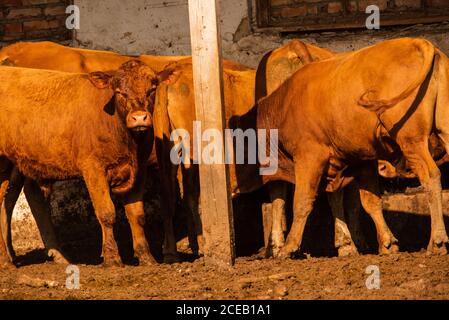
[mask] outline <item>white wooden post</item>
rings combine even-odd
[[[220,33],[218,21],[219,13],[219,0],[189,0],[189,11],[193,69],[195,97],[196,120],[201,122],[202,131],[213,128],[217,129],[222,135],[221,141],[224,145],[224,131],[225,117],[223,97],[223,82]],[[199,165],[201,196],[201,205],[203,232],[205,243],[204,253],[207,262],[222,266],[233,265],[235,259],[233,218],[232,205],[229,185],[229,171],[224,162],[224,148],[222,148],[220,164],[207,164],[203,163]]]

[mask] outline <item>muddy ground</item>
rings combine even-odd
[[[237,259],[235,267],[223,270],[205,264],[204,258],[195,259],[184,246],[180,246],[181,256],[184,262],[171,265],[162,264],[146,267],[135,266],[136,262],[133,258],[130,229],[121,209],[117,204],[118,216],[115,232],[120,252],[126,267],[101,268],[101,230],[89,204],[84,208],[78,205],[80,195],[86,199],[87,194],[81,182],[81,192],[76,196],[53,199],[53,207],[60,206],[67,209],[65,213],[54,218],[57,233],[65,254],[80,270],[80,290],[70,290],[66,288],[66,267],[47,261],[34,226],[16,222],[13,226],[14,245],[19,256],[16,270],[0,270],[0,299],[449,299],[449,256],[427,256],[424,249],[430,236],[430,219],[426,217],[395,213],[385,213],[387,222],[400,243],[401,253],[390,256],[375,255],[377,246],[375,232],[371,219],[364,213],[360,214],[366,243],[358,257],[338,258],[333,243],[333,223],[325,195],[320,196],[307,224],[301,251],[296,259],[281,261],[270,259],[262,259],[263,236],[260,210],[261,204],[268,199],[263,191],[241,197],[234,201]],[[157,193],[150,187],[147,196],[147,234],[153,254],[160,262],[163,231]],[[369,266],[377,266],[380,273],[380,289],[367,289],[366,282],[370,275],[366,273]],[[176,220],[176,232],[180,239],[185,237],[185,217],[181,213]],[[449,219],[445,218],[446,226],[449,231]]]
[[[97,266],[80,265],[80,290],[68,290],[65,286],[66,278],[65,267],[48,262],[43,264],[22,267],[14,272],[0,271],[0,299],[7,299],[449,299],[449,257],[429,256],[422,252],[418,253],[402,253],[391,256],[366,255],[354,258],[309,258],[299,260],[279,261],[271,259],[239,258],[235,266],[226,271],[204,265],[204,259],[171,265],[159,265],[147,267],[132,267],[134,266],[104,268]],[[378,265],[380,273],[380,289],[367,290],[366,283],[367,279],[366,268],[371,265]]]

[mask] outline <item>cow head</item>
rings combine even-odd
[[[148,66],[142,62],[137,60],[131,60],[122,65],[117,71],[109,72],[94,72],[89,74],[90,81],[98,88],[111,88],[114,92],[115,108],[121,117],[125,122],[128,129],[137,132],[147,130],[152,127],[152,114],[156,89],[159,82],[164,80],[164,77],[168,76],[167,72],[159,74],[157,74]]]

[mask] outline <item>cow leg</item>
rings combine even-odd
[[[350,233],[353,241],[358,248],[362,251],[368,248],[365,237],[363,233],[361,222],[361,207],[359,189],[358,183],[355,181],[345,187],[344,192],[344,199],[343,206],[345,210],[346,217]]]
[[[164,236],[163,251],[164,263],[174,263],[180,261],[177,250],[175,233],[174,232],[173,219],[176,209],[176,200],[178,195],[176,187],[177,180],[176,179],[177,171],[178,167],[172,164],[170,158],[160,161],[159,162],[160,168],[159,168],[161,180],[161,207],[163,214]]]
[[[272,214],[271,223],[271,237],[268,238],[268,244],[272,248],[267,248],[267,252],[271,252],[274,257],[278,256],[280,249],[285,245],[285,233],[287,229],[285,206],[286,197],[287,197],[288,187],[285,182],[273,182],[269,184],[268,189],[270,194],[271,206],[271,216]]]
[[[144,228],[145,222],[144,204],[141,200],[139,201],[131,201],[127,202],[124,206],[126,215],[131,228],[133,243],[134,255],[139,261],[139,265],[148,265],[157,264],[155,259],[150,252],[150,248],[145,236]]]
[[[441,178],[440,171],[430,153],[428,147],[428,140],[427,138],[423,141],[400,143],[401,148],[413,171],[417,176],[427,196],[430,214],[431,216],[431,238],[427,249],[428,253],[445,254],[447,253],[446,245],[449,241],[445,228],[442,210],[442,199]]]
[[[346,223],[345,215],[344,210],[344,189],[343,189],[327,194],[332,213],[334,218],[335,228],[335,246],[338,250],[338,254],[340,257],[347,256],[358,255],[357,249],[351,237],[351,234]]]
[[[109,185],[105,176],[102,172],[101,166],[89,164],[83,171],[83,176],[97,217],[101,226],[103,243],[102,246],[102,256],[104,260],[103,265],[106,266],[121,266],[122,264],[119,254],[117,244],[114,238],[113,230],[113,226],[116,220],[115,208],[110,196]]]
[[[156,261],[150,252],[150,248],[145,236],[144,228],[145,222],[145,217],[143,197],[144,195],[147,170],[146,164],[139,166],[140,171],[137,180],[131,191],[124,195],[124,206],[126,215],[131,228],[133,243],[134,254],[138,259],[140,265],[147,265],[156,264]]]
[[[19,171],[16,167],[12,171],[9,186],[0,210],[0,220],[1,228],[10,259],[13,261],[17,258],[13,247],[12,238],[11,227],[13,211],[18,198],[19,198],[25,179],[23,175]]]
[[[183,175],[182,179],[183,189],[183,202],[188,211],[187,215],[188,231],[189,245],[194,255],[197,256],[203,252],[203,247],[202,224],[199,209],[199,202],[200,192],[199,187],[198,166],[191,166],[186,169],[183,165],[182,170]]]
[[[300,153],[301,157],[295,157],[295,190],[293,208],[293,222],[286,243],[278,255],[279,258],[288,258],[293,253],[299,249],[301,244],[304,230],[307,219],[313,208],[313,206],[319,186],[320,181],[329,158],[329,151],[327,148],[313,147],[311,146],[307,151]]]
[[[45,198],[38,184],[33,179],[26,178],[24,182],[24,193],[43,240],[48,257],[52,258],[55,263],[62,264],[69,264],[68,260],[63,255],[59,245],[51,218],[51,208],[47,198]]]
[[[379,254],[386,254],[398,252],[397,240],[388,227],[384,219],[382,208],[382,201],[380,195],[379,185],[377,173],[377,165],[371,164],[373,165],[366,166],[361,169],[360,174],[358,178],[360,191],[360,198],[363,207],[373,220],[376,228],[379,247]]]
[[[9,185],[9,181],[11,174],[13,166],[8,160],[4,158],[0,158],[0,203],[3,203]],[[0,267],[11,267],[12,263],[9,258],[7,248],[4,239],[3,232],[0,227]]]

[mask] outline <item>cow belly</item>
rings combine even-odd
[[[38,160],[26,157],[8,157],[17,167],[25,176],[38,180],[62,180],[74,178],[79,177],[80,173],[75,166],[71,163],[67,161],[38,161]]]

